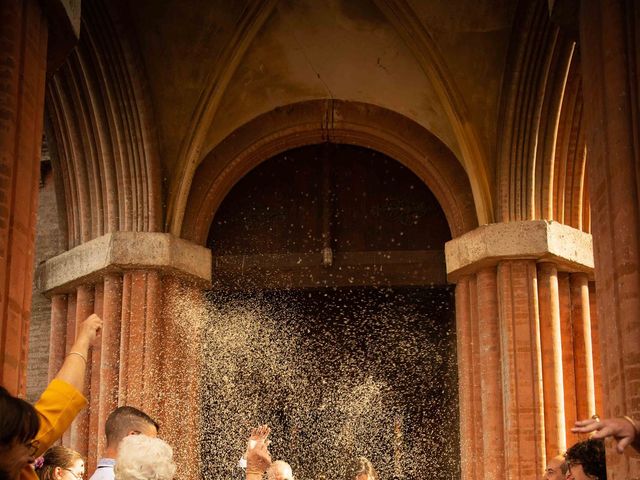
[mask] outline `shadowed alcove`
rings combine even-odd
[[[344,465],[355,456],[364,455],[374,463],[382,478],[415,478],[428,471],[430,478],[451,478],[459,475],[459,457],[455,323],[453,291],[446,283],[444,243],[452,237],[444,214],[433,194],[415,174],[395,160],[373,150],[351,145],[324,143],[285,151],[255,167],[232,188],[214,215],[207,242],[213,253],[214,287],[210,294],[212,312],[205,343],[202,458],[220,458],[203,466],[205,475],[217,478],[232,471],[243,451],[242,440],[251,424],[268,423],[273,429],[272,457],[290,461],[298,478],[341,478]]]

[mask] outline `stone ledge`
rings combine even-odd
[[[205,286],[210,286],[212,277],[212,257],[209,249],[167,233],[151,232],[114,232],[87,242],[48,260],[39,266],[36,273],[37,289],[46,295],[71,292],[79,285],[94,282],[106,274],[131,270],[150,269],[165,271],[169,274],[177,275]]]
[[[445,252],[448,280],[455,283],[460,276],[473,273],[482,268],[495,265],[502,260],[517,259],[534,259],[538,261],[554,261],[560,271],[593,273],[594,265],[592,238],[589,234],[557,222],[541,220],[489,224],[480,227],[446,243]]]

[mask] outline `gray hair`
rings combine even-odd
[[[176,469],[176,465],[173,461],[173,452],[171,447],[163,440],[142,435],[129,435],[122,440],[119,447],[114,471],[116,480],[173,480]]]

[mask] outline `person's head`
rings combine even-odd
[[[345,480],[378,480],[377,474],[371,462],[366,457],[357,457],[347,466]]]
[[[147,414],[136,408],[127,406],[117,408],[111,412],[106,421],[105,428],[108,449],[115,450],[123,439],[130,435],[137,435],[141,434],[150,437],[156,437],[160,426]]]
[[[568,468],[568,470],[566,478],[572,480],[607,480],[604,441],[599,439],[590,439],[575,444],[567,450],[565,456]]]
[[[565,480],[567,471],[567,466],[564,455],[558,455],[549,460],[545,469],[543,480]]]
[[[291,466],[286,462],[281,460],[273,461],[267,472],[267,480],[294,480]]]
[[[0,386],[0,435],[0,478],[5,478],[13,480],[18,478],[21,470],[33,461],[38,447],[35,438],[40,426],[39,418],[33,406],[27,402],[12,395],[4,388]]]
[[[114,472],[116,480],[172,480],[175,474],[176,466],[173,460],[173,452],[171,447],[161,439],[142,435],[131,435],[124,438],[119,445]]]
[[[80,480],[84,478],[85,472],[85,467],[83,458],[79,453],[71,449],[61,446],[54,446],[47,450],[43,456],[43,460],[42,465],[37,468],[36,471],[40,480]]]

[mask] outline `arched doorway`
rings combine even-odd
[[[229,191],[215,213],[206,241],[214,256],[211,324],[207,328],[203,381],[203,458],[217,458],[218,462],[204,462],[204,474],[212,479],[231,471],[243,449],[241,440],[249,425],[267,421],[274,430],[273,456],[290,462],[299,478],[337,478],[348,459],[362,454],[372,460],[383,477],[413,478],[428,471],[430,478],[452,478],[459,474],[457,383],[453,291],[446,284],[443,244],[451,238],[450,228],[440,204],[421,179],[397,161],[377,151],[359,146],[322,142],[280,152],[250,171]]]

